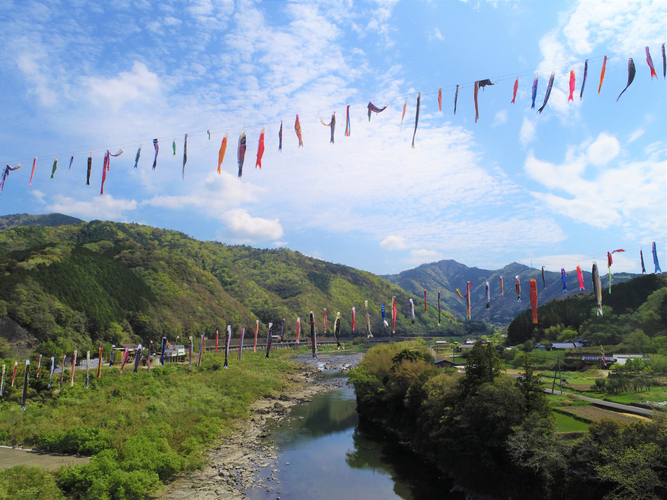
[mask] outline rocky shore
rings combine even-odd
[[[361,353],[347,356],[321,355],[319,362],[304,359],[299,375],[293,375],[290,381],[295,383],[292,389],[277,396],[269,395],[255,402],[251,407],[252,415],[249,419],[236,422],[235,431],[229,436],[223,438],[209,450],[204,468],[194,473],[178,477],[154,497],[165,500],[179,500],[246,499],[245,491],[255,488],[264,488],[268,491],[275,491],[276,498],[280,497],[280,480],[276,476],[282,467],[289,467],[289,463],[280,463],[279,452],[275,445],[266,444],[264,440],[270,432],[268,423],[281,422],[290,418],[291,407],[297,404],[309,402],[314,394],[342,387],[346,381],[340,378],[324,379],[320,376],[323,370],[346,372],[351,367],[356,365],[362,357]]]

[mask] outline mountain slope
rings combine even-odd
[[[0,230],[4,230],[20,226],[34,226],[51,227],[69,225],[74,225],[83,223],[84,221],[80,219],[58,213],[45,214],[39,215],[27,214],[15,214],[0,216]]]
[[[255,320],[259,318],[261,335],[265,337],[268,322],[280,325],[285,318],[287,335],[293,336],[297,317],[301,318],[304,335],[308,328],[309,311],[314,311],[319,335],[323,334],[323,309],[328,308],[328,335],[338,310],[342,316],[341,334],[351,335],[351,308],[356,307],[356,335],[367,332],[364,301],[368,300],[372,332],[376,335],[389,335],[391,330],[381,323],[380,304],[385,303],[389,322],[391,315],[391,297],[396,296],[398,309],[397,334],[445,334],[461,325],[446,311],[442,311],[442,327],[437,326],[437,311],[433,306],[425,314],[418,299],[376,275],[313,258],[286,249],[266,250],[195,240],[182,233],[133,224],[93,221],[72,226],[22,226],[0,231],[0,316],[7,315],[29,330],[42,342],[75,343],[118,342],[121,338],[152,339],[208,335],[231,324],[236,337],[242,326],[254,334]],[[409,300],[412,296],[416,304],[416,323],[412,326],[409,317]]]
[[[437,289],[441,287],[441,299],[450,312],[460,319],[464,319],[466,315],[466,300],[460,298],[456,292],[457,287],[465,295],[466,281],[472,281],[472,320],[483,321],[499,326],[506,326],[520,313],[530,307],[529,294],[530,279],[537,279],[539,303],[544,304],[555,298],[561,298],[582,293],[579,289],[576,270],[567,272],[567,293],[562,293],[561,272],[545,271],[546,289],[543,285],[541,269],[536,269],[517,263],[512,263],[498,270],[487,270],[474,267],[470,268],[453,260],[445,260],[423,265],[416,268],[404,271],[396,275],[387,275],[382,277],[411,293],[423,297],[423,290],[426,289],[428,300],[437,300]],[[518,302],[515,287],[515,278],[518,274],[522,289],[522,301]],[[591,273],[584,269],[584,285],[589,291],[592,287]],[[486,310],[485,284],[488,280],[490,284],[490,308]],[[614,283],[624,281],[636,275],[621,274],[612,276]],[[504,295],[500,295],[500,279],[502,275],[504,283]]]

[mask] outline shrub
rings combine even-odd
[[[8,469],[0,470],[0,500],[30,500],[34,499],[47,500],[65,500],[64,496],[58,487],[55,478],[53,474],[38,467],[16,466]]]
[[[39,448],[43,450],[66,454],[78,454],[90,456],[110,447],[112,437],[110,433],[100,429],[83,426],[77,426],[69,428],[65,431],[60,430],[56,430],[40,435],[37,443]]]

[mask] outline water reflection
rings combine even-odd
[[[359,420],[354,393],[350,387],[314,396],[312,402],[294,407],[290,416],[294,419],[275,428],[268,441],[278,445],[278,468],[280,472],[275,474],[281,483],[267,482],[272,490],[254,489],[247,491],[248,498],[254,500],[274,498],[291,499],[399,499],[409,500],[430,499],[460,500],[465,497],[458,493],[449,493],[452,487],[451,481],[440,477],[438,470],[398,442],[394,436],[383,431],[372,424]],[[268,475],[264,470],[261,476],[266,482]]]

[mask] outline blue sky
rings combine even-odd
[[[445,258],[484,268],[497,268],[514,261],[554,270],[605,262],[606,251],[625,247],[626,254],[615,254],[613,271],[639,271],[638,249],[643,248],[647,267],[651,271],[650,244],[656,240],[662,265],[667,265],[667,105],[660,47],[667,39],[665,1],[534,2],[496,1],[215,1],[120,1],[107,2],[69,1],[4,1],[0,6],[1,162],[23,167],[10,175],[0,199],[0,214],[62,212],[86,219],[132,221],[182,231],[194,237],[271,248],[280,246],[384,275]],[[540,75],[536,104],[541,106],[550,72],[557,74],[549,102],[541,116],[529,108],[533,74]],[[237,180],[236,147],[240,131],[246,130],[248,146],[242,180]],[[121,149],[125,154],[112,159],[103,197],[99,195],[104,151]],[[479,122],[474,122],[473,81],[488,78],[499,83],[479,92]],[[634,58],[638,76],[618,103],[616,98],[626,84],[628,57]],[[266,131],[263,170],[254,168],[261,127]],[[411,149],[417,92],[423,92],[415,149]],[[225,133],[230,141],[220,175],[216,174],[218,150]],[[660,77],[652,81],[643,48],[648,45]],[[329,144],[330,129],[321,125],[335,112],[337,120],[335,145]],[[185,181],[181,179],[184,134],[190,133]],[[570,68],[576,72],[575,100],[567,103]],[[299,113],[305,146],[299,149],[293,123]],[[151,171],[154,137],[161,141],[157,170]],[[87,154],[93,154],[92,186],[85,186]],[[367,120],[368,100],[388,110]],[[579,97],[585,58],[590,61],[583,101]],[[344,137],[346,104],[351,106],[351,137]],[[597,93],[603,55],[609,57],[601,93]],[[516,104],[510,104],[515,77],[520,81]],[[455,85],[460,85],[457,114],[452,115]],[[278,153],[278,128],[283,120],[283,151]],[[33,184],[29,186],[32,158],[38,157]],[[132,169],[139,144],[143,147],[138,169]],[[443,88],[443,110],[438,110],[437,89]],[[54,180],[49,178],[55,155],[59,160]],[[409,103],[402,128],[401,114],[404,101]]]

